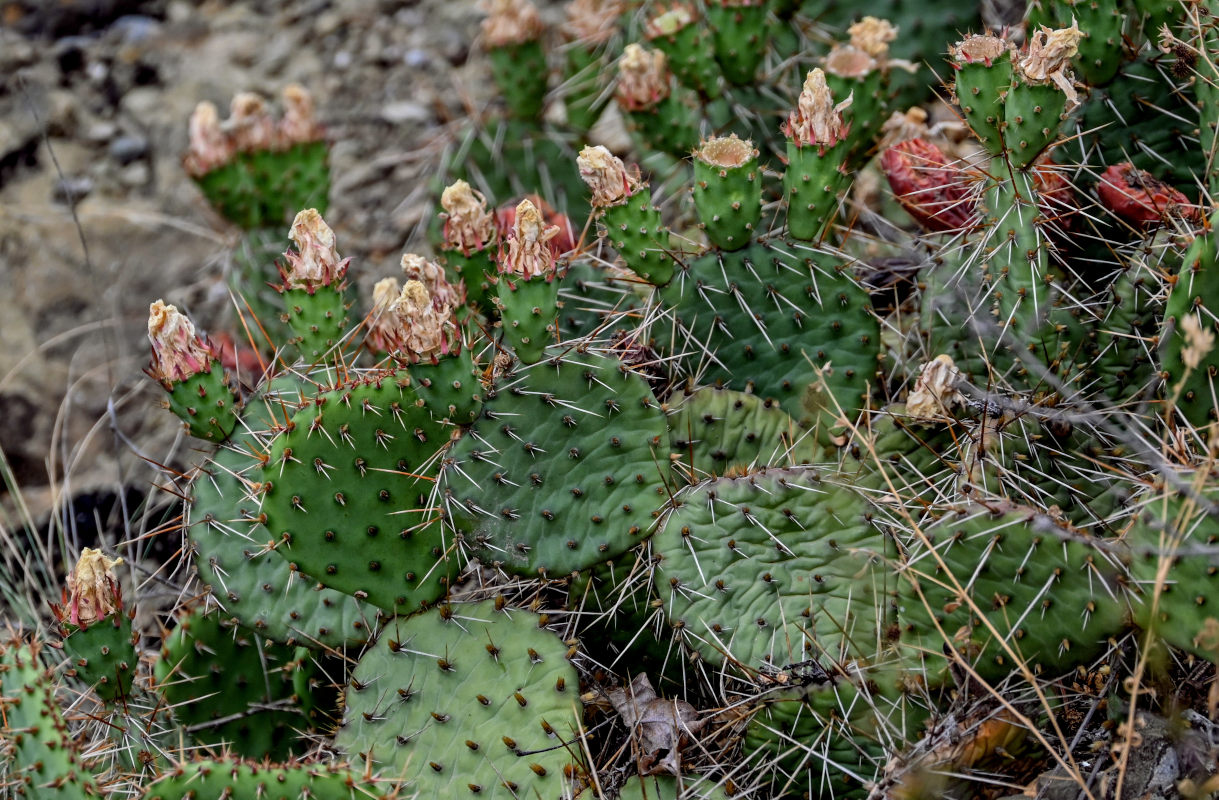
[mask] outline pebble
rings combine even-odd
[[[386,104],[381,108],[380,115],[383,120],[392,124],[397,124],[409,122],[423,122],[431,118],[431,112],[424,106],[413,101],[405,100],[401,101],[394,101]]]
[[[149,143],[146,138],[136,135],[123,135],[111,141],[108,149],[110,157],[120,164],[125,166],[143,158],[149,153]]]
[[[94,187],[94,182],[89,176],[69,176],[56,181],[53,188],[52,197],[55,202],[67,205],[75,205],[91,193]]]

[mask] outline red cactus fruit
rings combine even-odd
[[[1128,161],[1110,166],[1102,175],[1098,187],[1098,194],[1102,204],[1121,219],[1137,228],[1151,228],[1166,222],[1171,215],[1194,221],[1200,219],[1198,208],[1190,204],[1189,198],[1178,190],[1156,178],[1148,172],[1137,168]]]
[[[928,231],[937,232],[956,230],[976,224],[975,200],[970,197],[966,175],[960,167],[951,163],[937,146],[922,139],[911,139],[887,149],[882,156],[881,165],[897,200],[913,218]]]

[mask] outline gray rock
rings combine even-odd
[[[91,193],[94,187],[94,179],[84,175],[67,176],[55,182],[52,193],[52,199],[56,202],[67,205],[75,205]]]
[[[431,118],[431,113],[427,108],[416,102],[407,100],[393,101],[382,106],[380,113],[382,119],[392,124],[398,124],[410,122],[425,122]]]
[[[110,157],[120,164],[125,166],[146,157],[149,151],[149,143],[146,138],[136,135],[123,135],[111,141],[108,149]]]

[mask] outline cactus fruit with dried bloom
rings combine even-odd
[[[852,103],[850,96],[835,104],[823,70],[814,67],[807,75],[795,109],[789,115],[782,130],[786,136],[788,165],[784,177],[784,191],[788,205],[788,232],[795,238],[806,241],[816,240],[822,235],[834,217],[840,197],[849,182],[846,165],[849,146],[845,141],[849,128],[841,113]]]
[[[769,35],[769,4],[760,0],[714,0],[707,4],[707,20],[712,30],[715,56],[721,67],[724,77],[732,84],[743,85],[752,83],[766,53],[765,43]]]
[[[538,208],[526,198],[517,206],[512,230],[501,245],[499,257],[498,295],[500,314],[506,341],[523,364],[532,364],[540,360],[547,344],[554,338],[559,305],[558,297],[557,264],[558,253],[552,241],[560,234],[559,226],[549,225]]]
[[[695,205],[701,220],[700,226],[705,232],[713,245],[725,250],[736,250],[748,244],[756,231],[762,214],[761,176],[758,160],[758,152],[751,141],[740,139],[733,135],[728,137],[718,137],[707,140],[694,153],[695,181],[693,189]]]
[[[664,50],[649,50],[637,44],[628,44],[618,62],[618,81],[615,95],[620,109],[625,113],[628,125],[649,147],[683,158],[697,143],[697,115],[684,96],[685,89],[677,90]]]
[[[721,95],[721,70],[714,56],[711,31],[700,23],[699,12],[693,3],[678,0],[668,5],[658,5],[645,25],[644,34],[650,44],[660,49],[667,55],[669,64],[676,76],[706,99],[715,99]]]
[[[65,652],[71,659],[70,667],[78,678],[93,688],[104,701],[113,702],[129,696],[138,662],[131,617],[124,612],[121,588],[113,571],[124,560],[110,558],[94,548],[84,548],[73,571],[68,577],[62,605],[53,607],[59,626]]]
[[[217,442],[227,439],[237,425],[238,401],[212,346],[196,333],[193,323],[175,307],[158,300],[150,305],[148,333],[152,349],[152,363],[146,372],[169,393],[168,406],[186,425],[191,434],[199,438]]]
[[[621,0],[573,0],[568,4],[562,32],[566,41],[562,91],[568,125],[575,131],[587,133],[599,119],[610,99],[605,84],[605,73],[613,59],[613,40],[618,31],[617,25],[623,6]]]
[[[529,0],[490,0],[486,5],[488,15],[482,22],[482,34],[485,47],[494,67],[493,75],[503,96],[510,116],[523,120],[534,120],[540,118],[545,106],[549,73],[546,56],[541,40],[546,28],[536,8]]]
[[[630,269],[652,284],[660,286],[668,283],[673,273],[673,256],[667,227],[663,224],[659,210],[653,205],[650,188],[641,180],[637,166],[630,168],[603,146],[586,146],[577,158],[580,174],[591,192],[590,203],[595,215],[600,217],[605,236]]]
[[[281,284],[276,287],[282,294],[285,308],[284,320],[294,332],[292,343],[308,361],[315,362],[326,357],[348,331],[348,303],[345,298],[346,274],[350,260],[339,257],[334,233],[315,209],[306,209],[298,214],[291,227],[289,237],[296,248],[283,254],[287,264],[280,267]]]

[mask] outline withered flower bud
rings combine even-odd
[[[949,54],[957,62],[961,64],[970,63],[982,63],[988,65],[1011,49],[1010,43],[999,37],[975,34],[966,37],[954,45],[949,45]]]
[[[888,45],[897,38],[898,29],[885,19],[870,16],[866,16],[848,28],[851,46],[863,51],[878,60],[883,60],[888,53]]]
[[[646,22],[644,30],[645,37],[650,40],[665,36],[671,36],[691,24],[697,21],[698,17],[697,13],[691,4],[684,2],[675,2],[666,9],[662,6],[657,8],[657,13]]]
[[[790,115],[784,129],[785,134],[791,141],[799,146],[817,145],[823,147],[832,147],[846,135],[848,128],[840,113],[852,104],[852,96],[835,105],[822,70],[816,67],[808,73],[795,110]]]
[[[441,204],[445,212],[445,221],[443,231],[446,250],[459,250],[465,255],[481,250],[495,243],[497,236],[494,214],[487,209],[486,198],[463,180],[458,180],[442,192]]]
[[[907,400],[906,409],[910,416],[917,419],[932,420],[944,417],[955,406],[964,402],[964,398],[957,388],[961,379],[960,373],[951,357],[945,354],[941,354],[931,361],[922,365],[920,374]]]
[[[235,147],[241,151],[252,151],[272,148],[275,144],[276,126],[263,98],[253,93],[244,92],[236,94],[231,102],[229,119],[226,124]]]
[[[201,102],[196,106],[189,123],[189,150],[184,162],[187,172],[193,176],[198,177],[227,162],[234,154],[234,145],[222,129],[216,106],[209,102]]]
[[[317,141],[323,138],[324,133],[322,127],[316,118],[313,99],[310,93],[300,85],[292,84],[284,88],[282,95],[285,109],[284,116],[279,125],[279,135],[286,146]]]
[[[618,81],[616,97],[620,105],[627,110],[634,111],[650,108],[669,96],[671,91],[671,77],[665,53],[659,50],[646,50],[638,44],[628,44],[618,64]]]
[[[393,350],[398,338],[399,325],[395,307],[400,294],[400,288],[397,278],[389,277],[376,282],[373,290],[372,309],[369,315],[365,337],[366,344],[374,352],[389,352]]]
[[[74,570],[67,578],[68,600],[67,621],[83,628],[109,616],[122,608],[120,588],[112,569],[122,563],[122,559],[110,559],[99,550],[84,548]]]
[[[458,350],[460,345],[451,316],[451,307],[438,308],[423,282],[407,281],[393,307],[397,322],[396,340],[390,350],[406,356],[412,361],[431,360]]]
[[[151,304],[148,323],[148,334],[152,347],[152,361],[149,374],[168,388],[197,374],[210,370],[212,361],[216,358],[212,348],[197,334],[192,322],[175,307],[158,300]]]
[[[629,170],[620,158],[616,157],[605,146],[584,146],[577,158],[577,162],[580,175],[591,191],[591,205],[595,208],[604,208],[621,204],[641,188],[642,184],[637,165]]]
[[[481,26],[485,42],[488,47],[500,47],[520,44],[540,38],[545,28],[537,9],[529,0],[491,0],[484,7],[488,13]]]
[[[465,293],[448,281],[443,266],[415,254],[402,255],[401,266],[407,281],[417,281],[422,283],[428,291],[438,309],[442,308],[450,311],[465,303]]]
[[[852,45],[838,45],[833,48],[825,60],[825,71],[837,76],[845,78],[862,78],[878,68],[878,61],[866,51]]]
[[[547,226],[542,214],[534,204],[526,199],[517,206],[513,228],[508,238],[506,249],[501,250],[499,265],[500,272],[515,275],[526,280],[540,274],[549,280],[553,277],[556,264],[556,254],[551,241],[561,232],[558,225]]]
[[[289,236],[297,250],[284,253],[289,266],[284,275],[284,286],[288,289],[305,289],[312,293],[319,287],[341,283],[345,275],[351,259],[340,259],[336,249],[335,235],[316,209],[307,209],[298,213],[292,225]]]
[[[1052,30],[1044,26],[1029,38],[1025,55],[1017,62],[1018,72],[1027,83],[1054,83],[1067,97],[1069,106],[1077,105],[1079,100],[1073,85],[1073,75],[1069,69],[1071,61],[1078,52],[1078,44],[1083,35],[1074,20],[1070,28]]]
[[[603,44],[609,40],[617,29],[617,23],[623,8],[622,0],[573,0],[566,7],[566,20],[562,27],[563,34],[568,41],[579,42],[588,47],[593,47]]]
[[[726,169],[733,169],[744,165],[759,154],[751,140],[742,140],[734,133],[726,137],[714,137],[703,142],[698,149],[694,152],[694,156],[705,164]]]

